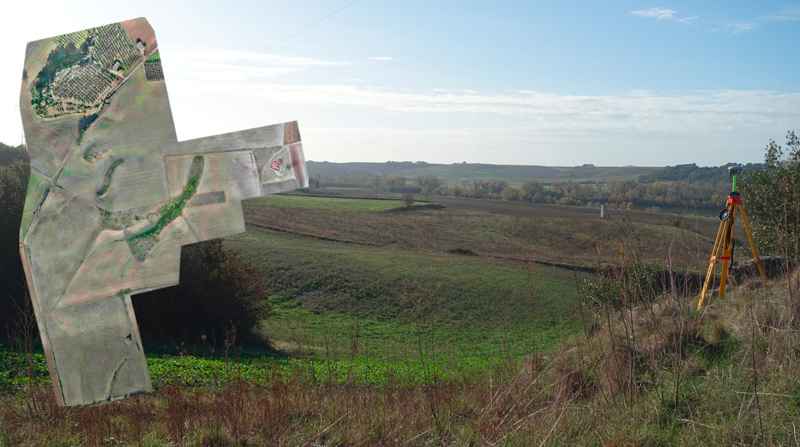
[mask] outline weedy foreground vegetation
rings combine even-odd
[[[475,202],[443,209],[409,209],[400,201],[282,196],[244,202],[248,232],[225,239],[225,245],[269,278],[271,315],[255,331],[272,342],[274,351],[240,346],[234,323],[223,336],[184,339],[147,347],[155,392],[87,408],[56,407],[44,360],[24,339],[6,342],[0,354],[0,445],[316,445],[586,445],[609,446],[709,445],[799,445],[800,373],[797,332],[800,313],[800,279],[786,274],[762,289],[756,279],[742,278],[698,313],[692,274],[705,269],[713,238],[684,216],[663,214],[663,221],[618,214],[611,220],[577,217],[565,206],[563,216],[537,215],[537,205],[530,203],[530,213],[492,214],[476,210]]]

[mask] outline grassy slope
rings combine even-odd
[[[291,358],[209,360],[185,355],[147,358],[159,392],[88,409],[62,410],[53,407],[51,390],[27,392],[25,359],[0,353],[3,388],[17,390],[16,394],[0,394],[0,445],[97,445],[121,442],[136,445],[162,445],[169,442],[190,445],[229,445],[238,441],[300,445],[649,445],[798,445],[795,424],[800,414],[800,362],[796,351],[800,282],[772,282],[766,295],[753,283],[730,287],[726,299],[714,298],[704,312],[695,312],[696,299],[663,296],[654,304],[630,305],[622,312],[584,308],[586,321],[598,323],[584,334],[571,272],[482,257],[457,256],[440,251],[340,242],[278,231],[252,228],[225,241],[271,275],[277,316],[264,330],[295,353]],[[352,226],[374,213],[362,209],[350,214]],[[34,357],[35,373],[47,384],[42,357]],[[530,283],[538,308],[531,312]],[[618,241],[624,251],[635,238]]]
[[[602,262],[618,261],[620,244],[636,245],[649,256],[660,256],[677,245],[685,248],[709,243],[708,238],[664,223],[660,224],[580,218],[503,215],[457,210],[430,210],[397,213],[386,210],[397,201],[289,196],[276,196],[250,200],[244,203],[249,231],[226,239],[228,245],[240,251],[245,259],[268,275],[277,314],[265,328],[265,333],[282,348],[319,355],[323,350],[393,361],[412,353],[418,359],[416,340],[409,340],[422,324],[435,324],[442,349],[460,351],[453,365],[463,361],[484,365],[488,353],[507,343],[514,356],[525,355],[536,346],[552,346],[559,336],[579,328],[576,284],[587,276],[569,270],[507,259],[553,260],[591,266],[597,263],[597,248],[601,246]],[[480,256],[466,256],[450,253],[455,249],[469,250]],[[687,263],[699,260],[689,256]]]
[[[539,339],[546,339],[551,344],[563,318],[571,321],[575,313],[573,273],[562,269],[540,266],[531,267],[506,261],[438,253],[414,252],[392,247],[379,247],[357,244],[346,244],[307,237],[255,229],[225,240],[228,245],[240,251],[243,257],[270,277],[272,290],[276,301],[280,326],[268,325],[268,334],[278,342],[308,345],[311,338],[321,339],[321,329],[331,312],[335,315],[337,331],[333,335],[339,344],[346,344],[358,320],[377,330],[362,335],[375,353],[392,353],[402,343],[401,338],[415,332],[418,324],[442,324],[459,332],[451,341],[475,355],[474,343],[496,342],[505,321],[515,339],[524,340],[535,322],[540,327]],[[531,315],[530,283],[536,291],[537,321]],[[522,351],[527,347],[519,345],[514,350]],[[284,332],[293,325],[292,332]],[[386,346],[373,346],[387,342]]]

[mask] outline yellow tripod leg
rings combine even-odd
[[[727,207],[731,212],[726,222],[726,229],[723,236],[722,246],[723,250],[721,258],[722,260],[722,266],[720,288],[719,294],[720,298],[724,297],[728,269],[731,260],[733,243],[733,233],[735,221],[735,208],[732,204]]]
[[[726,221],[722,221],[719,228],[718,233],[716,237],[712,254],[701,294],[701,297],[698,303],[697,309],[698,311],[702,308],[708,288],[712,275],[714,267],[717,261],[719,251],[720,243],[725,225]]]
[[[739,204],[738,207],[741,213],[743,222],[745,227],[748,238],[754,257],[755,262],[759,271],[765,290],[767,289],[767,284],[761,263],[760,259],[757,252],[753,239],[750,227],[742,204]]]

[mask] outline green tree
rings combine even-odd
[[[220,238],[182,247],[179,285],[135,296],[133,302],[141,332],[147,338],[171,339],[198,343],[203,336],[221,343],[230,329],[235,326],[240,339],[250,342],[263,341],[257,329],[271,313],[266,286],[267,280],[261,271],[251,266],[239,257],[237,252],[224,246]]]
[[[13,161],[18,160],[26,160],[28,159],[25,147],[21,145],[16,147],[8,146],[0,142],[0,166],[10,165]]]
[[[766,169],[745,171],[741,183],[741,190],[748,215],[751,219],[754,236],[760,252],[785,256],[787,260],[796,260],[800,254],[800,140],[793,131],[788,131],[784,148],[771,139],[766,147],[765,161]]]
[[[18,311],[27,297],[27,287],[19,251],[19,231],[30,172],[30,165],[24,160],[15,160],[8,166],[0,166],[0,253],[0,334],[9,336],[8,329],[14,327],[13,323],[19,315]]]

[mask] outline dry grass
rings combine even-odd
[[[796,322],[785,315],[789,305],[784,282],[776,282],[770,295],[733,288],[726,301],[716,301],[703,313],[691,312],[695,300],[666,296],[655,303],[612,314],[585,334],[563,340],[557,350],[498,366],[474,377],[410,386],[317,385],[298,379],[284,380],[277,378],[262,386],[233,378],[219,388],[191,388],[175,383],[152,393],[88,408],[58,408],[47,389],[33,390],[32,394],[3,397],[0,412],[0,443],[10,445],[183,445],[187,446],[284,445],[332,446],[337,445],[593,445],[614,446],[685,445],[797,445],[796,429],[800,396],[800,366],[796,345]]]

